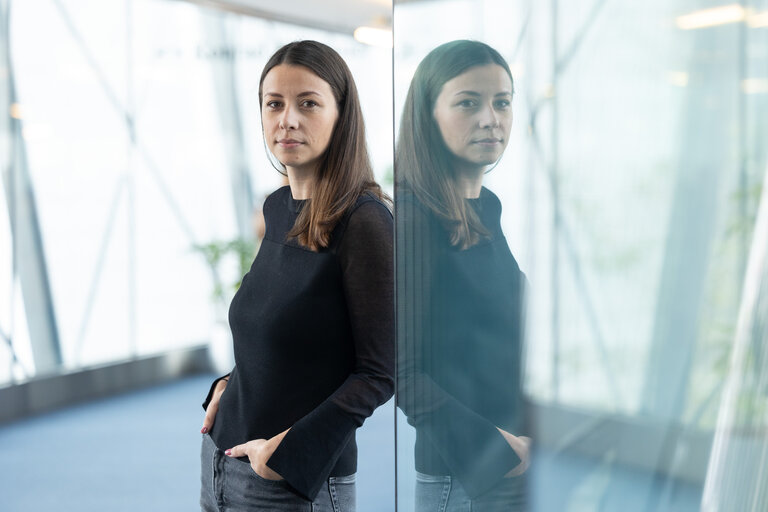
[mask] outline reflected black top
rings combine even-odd
[[[493,193],[483,187],[479,199],[468,199],[492,237],[464,250],[451,245],[448,232],[434,214],[407,192],[400,194],[397,201],[398,237],[397,269],[398,289],[398,402],[417,431],[415,454],[417,471],[434,475],[456,476],[471,496],[476,496],[489,489],[521,461],[495,427],[501,428],[515,435],[523,435],[525,429],[521,392],[521,349],[524,276],[510,251],[500,225],[501,203]]]
[[[236,364],[223,395],[211,434],[218,448],[226,449],[253,439],[269,438],[291,427],[267,464],[301,494],[312,501],[329,476],[349,475],[356,471],[355,429],[394,393],[393,257],[392,215],[385,205],[366,193],[333,229],[330,246],[315,253],[299,245],[295,239],[285,239],[305,201],[294,200],[287,185],[269,196],[264,205],[266,236],[254,261],[230,305],[229,320],[233,335]]]

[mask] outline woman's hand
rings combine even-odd
[[[254,472],[259,476],[268,480],[282,480],[281,476],[266,465],[268,461],[288,431],[289,429],[269,439],[257,439],[234,447],[225,451],[225,454],[231,457],[238,457],[247,456]]]
[[[201,433],[205,434],[210,430],[213,425],[216,413],[217,413],[221,396],[226,388],[228,382],[228,378],[223,378],[217,383],[212,395],[211,400],[207,407],[202,428]]]
[[[523,436],[516,436],[497,427],[499,431],[510,446],[515,452],[521,460],[521,462],[504,476],[506,478],[515,477],[521,475],[528,469],[530,462],[530,445],[532,441],[531,438]]]

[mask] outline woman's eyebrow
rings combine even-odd
[[[455,96],[464,95],[468,95],[478,97],[482,96],[481,95],[481,94],[475,91],[468,90],[464,90],[456,93],[455,92]],[[497,96],[512,96],[512,92],[508,91],[503,91],[501,92],[497,93],[493,96],[499,97]]]
[[[320,97],[321,95],[320,93],[313,91],[309,90],[311,91],[305,91],[298,94],[297,97],[313,96],[317,96]],[[279,93],[275,92],[265,92],[264,95],[265,97],[268,96],[272,97],[283,98],[283,95]]]

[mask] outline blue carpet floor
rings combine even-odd
[[[50,511],[63,512],[198,511],[200,430],[203,412],[200,403],[214,377],[206,375],[188,378],[164,385],[77,406],[0,427],[0,512]],[[394,510],[394,465],[393,406],[391,402],[378,409],[358,433],[360,463],[358,473],[358,502],[367,504],[360,510],[388,512]]]

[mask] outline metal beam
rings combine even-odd
[[[222,129],[228,144],[227,159],[235,217],[237,223],[239,237],[250,240],[254,237],[252,225],[254,206],[251,180],[247,160],[246,144],[242,118],[243,110],[237,88],[238,80],[238,67],[235,59],[212,59],[210,66]],[[231,36],[232,32],[226,29],[227,20],[223,15],[205,17],[203,26],[208,40],[213,46],[228,47],[234,45]]]
[[[12,115],[12,106],[18,104],[10,45],[10,2],[3,0],[0,4],[0,64],[6,70],[6,78],[0,86],[4,89],[0,107],[4,110],[2,118],[6,120],[1,129],[9,142],[8,159],[2,163],[2,175],[13,241],[12,258],[21,285],[36,375],[43,375],[56,371],[62,362],[58,331],[33,185],[28,166],[25,142],[22,135],[21,121]]]

